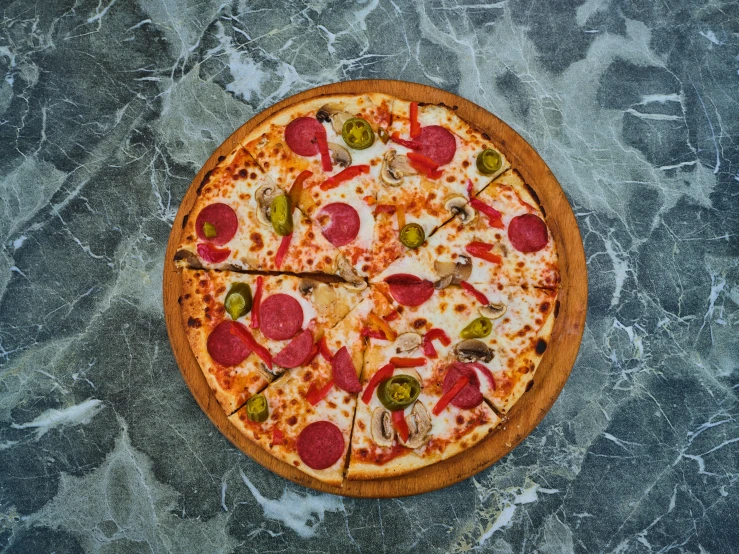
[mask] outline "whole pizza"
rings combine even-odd
[[[341,486],[344,479],[373,479],[400,475],[448,458],[470,448],[495,430],[512,406],[533,385],[533,375],[549,343],[558,302],[559,272],[556,246],[535,193],[487,135],[446,106],[411,102],[382,94],[324,96],[290,106],[266,119],[205,177],[185,223],[175,262],[182,270],[181,312],[190,346],[216,399],[239,431],[271,455],[330,485]]]

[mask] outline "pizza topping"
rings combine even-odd
[[[238,226],[238,219],[236,213],[229,205],[222,203],[215,203],[207,206],[200,211],[196,220],[196,232],[198,237],[202,240],[207,241],[216,245],[222,245],[230,241],[236,233]]]
[[[334,424],[328,421],[317,421],[306,426],[299,434],[297,440],[297,451],[300,458],[306,465],[315,470],[325,469],[335,464],[343,455],[345,444],[344,437],[340,429]]]
[[[261,275],[257,277],[256,286],[256,290],[253,299],[252,314],[250,326],[253,328],[258,329],[260,325],[260,317],[259,319],[260,311],[261,301],[263,286],[263,278]]]
[[[360,226],[360,218],[358,212],[351,205],[341,202],[336,202],[325,205],[318,213],[317,218],[320,225],[322,233],[326,239],[336,247],[340,247],[349,244],[355,240],[359,232]]]
[[[411,102],[409,110],[410,128],[410,134],[409,132],[411,138],[416,138],[420,135],[421,131],[421,127],[418,118],[418,102]]]
[[[419,136],[413,141],[421,146],[416,150],[420,153],[440,165],[444,165],[452,161],[456,152],[456,140],[454,135],[448,130],[442,126],[434,125],[422,128]]]
[[[275,256],[275,267],[279,270],[284,259],[287,254],[292,237],[292,232],[287,235],[282,237],[281,241]]]
[[[453,395],[450,403],[455,406],[462,409],[471,409],[481,404],[483,400],[483,396],[480,390],[480,382],[475,369],[466,364],[454,363],[448,367],[443,383],[442,388],[444,393],[449,392],[455,388],[461,379],[467,379],[467,384],[459,389],[457,394]]]
[[[378,136],[383,143],[383,144],[387,144],[390,138],[389,134],[388,134],[386,129],[382,127],[380,127],[377,132]]]
[[[412,150],[417,150],[421,149],[422,145],[418,142],[411,140],[405,140],[400,137],[399,133],[394,132],[390,135],[390,139],[395,143],[405,147]]]
[[[441,278],[434,283],[434,287],[437,291],[443,289],[450,285],[458,285],[466,281],[470,277],[472,269],[471,258],[460,254],[458,262],[447,262],[436,260],[434,262],[434,270]]]
[[[282,431],[278,428],[274,427],[272,431],[272,444],[275,445],[279,445],[283,444],[284,440],[284,435]]]
[[[334,131],[338,134],[342,134],[342,129],[345,122],[353,117],[353,115],[343,110],[341,105],[333,103],[329,103],[321,107],[316,114],[316,120],[323,122],[330,122]]]
[[[546,225],[536,214],[523,214],[512,219],[508,228],[508,235],[509,239],[516,250],[526,253],[531,253],[536,252],[544,248],[548,243],[548,233]]]
[[[302,193],[305,188],[304,184],[306,179],[310,178],[313,174],[311,171],[305,170],[298,175],[289,190],[289,196],[292,206],[294,207],[299,205],[301,199]]]
[[[484,317],[492,320],[500,318],[506,313],[507,309],[506,305],[502,303],[490,303],[478,309],[479,314]]]
[[[374,442],[381,447],[390,447],[393,443],[395,435],[395,431],[393,426],[390,412],[381,407],[377,407],[372,413],[371,424],[371,435]]]
[[[410,332],[401,334],[397,337],[394,343],[396,353],[408,352],[412,351],[421,345],[422,341],[422,337],[418,333]]]
[[[207,350],[213,360],[217,363],[228,367],[235,366],[239,364],[248,357],[252,350],[245,345],[236,337],[231,332],[232,326],[239,324],[229,321],[224,321],[215,327],[208,337],[207,342]]]
[[[369,403],[378,384],[384,380],[392,376],[395,368],[393,364],[389,363],[379,369],[372,377],[366,387],[362,395],[362,400],[365,404]]]
[[[321,134],[325,141],[326,132],[323,126],[315,118],[309,117],[300,117],[291,121],[285,128],[285,141],[288,147],[295,153],[306,158],[320,153],[317,138]]]
[[[497,151],[488,148],[482,151],[477,157],[476,164],[478,171],[485,175],[491,175],[499,171],[502,165],[502,159],[500,155]]]
[[[324,191],[330,190],[338,186],[340,183],[351,180],[360,175],[369,173],[369,165],[357,165],[348,167],[340,172],[327,179],[320,185],[320,189]]]
[[[478,241],[474,241],[464,247],[467,252],[474,257],[482,259],[491,263],[499,264],[502,263],[502,257],[489,251],[492,249],[494,245]],[[510,228],[509,233],[510,235]]]
[[[197,252],[201,259],[210,263],[220,263],[226,260],[231,253],[230,248],[219,248],[210,243],[202,243],[197,245]]]
[[[402,183],[405,176],[414,175],[418,172],[411,166],[408,156],[397,154],[396,150],[392,149],[386,152],[383,156],[383,162],[380,174],[381,180],[386,184],[390,186],[398,186]]]
[[[292,233],[293,229],[292,208],[290,198],[285,194],[274,197],[272,201],[269,210],[269,217],[273,228],[276,233],[281,236],[286,236]]]
[[[471,207],[485,214],[487,217],[489,225],[494,228],[504,229],[505,226],[502,220],[502,214],[495,209],[476,198],[474,198],[469,202]]]
[[[371,327],[380,331],[381,331],[385,339],[391,342],[395,341],[397,335],[387,322],[373,313],[368,313],[368,322]]]
[[[350,393],[357,393],[362,391],[362,387],[357,376],[357,373],[350,354],[346,346],[342,346],[335,354],[331,363],[334,382],[338,388]]]
[[[465,376],[461,376],[450,389],[445,392],[434,407],[432,411],[433,414],[438,416],[448,405],[452,400],[461,390],[467,386],[469,382],[469,378]]]
[[[263,225],[268,227],[272,225],[271,216],[271,210],[274,200],[279,197],[284,195],[284,192],[274,184],[269,183],[259,187],[255,193],[255,199],[257,206],[256,212],[258,221]],[[302,174],[298,176],[298,180]]]
[[[405,418],[408,429],[408,435],[406,440],[399,437],[401,444],[406,447],[412,449],[418,448],[427,442],[430,436],[432,425],[430,417],[426,409],[422,403],[418,400],[413,406],[411,414]]]
[[[252,304],[252,295],[250,286],[242,282],[237,282],[232,285],[224,300],[224,307],[233,321],[245,315],[251,310]]]
[[[381,382],[377,388],[377,394],[378,398],[384,407],[391,411],[401,411],[411,404],[417,399],[421,389],[419,381],[410,375],[404,374],[399,374],[391,377]]]
[[[347,149],[340,145],[335,143],[328,143],[328,147],[331,154],[332,162],[340,167],[345,168],[351,165],[352,161],[351,155]]]
[[[312,352],[313,346],[313,337],[311,331],[307,329],[299,334],[294,338],[273,358],[273,362],[282,368],[289,369],[304,365]]]
[[[480,340],[469,338],[458,343],[454,348],[454,354],[459,361],[465,363],[481,361],[486,363],[493,359],[494,355],[493,351],[489,348]]]
[[[401,229],[399,234],[400,242],[405,246],[412,249],[417,248],[422,245],[425,240],[425,233],[422,226],[417,223],[408,223]]]
[[[354,268],[347,258],[342,255],[338,255],[336,259],[336,274],[347,282],[343,283],[344,288],[351,290],[360,291],[366,289],[367,285],[366,281],[359,276]]]
[[[357,150],[362,150],[371,146],[374,142],[374,134],[370,124],[364,119],[355,117],[348,120],[343,124],[341,134],[346,144],[351,148]]]
[[[384,281],[389,285],[390,293],[396,302],[402,305],[413,307],[421,305],[433,295],[434,289],[433,283],[413,275],[400,273],[389,276]]]
[[[230,326],[229,332],[240,339],[246,347],[252,351],[263,361],[270,371],[273,369],[272,358],[270,352],[256,341],[253,336],[246,327],[235,321],[231,327]]]
[[[301,295],[306,296],[310,295],[321,283],[317,280],[305,277],[307,278],[302,278],[298,285],[298,289]]]
[[[303,321],[303,312],[302,308],[297,300],[291,296],[283,293],[277,293],[267,298],[261,303],[260,312],[260,330],[267,338],[275,340],[286,340],[292,337],[301,329]]]
[[[451,340],[445,332],[444,330],[437,328],[433,328],[426,332],[425,338],[429,340],[439,340],[444,346],[448,346],[451,344]]]
[[[439,165],[433,160],[423,155],[416,152],[409,152],[407,155],[411,166],[419,173],[431,179],[438,179],[443,175],[443,171],[438,169]]]
[[[474,339],[487,337],[492,332],[492,324],[489,318],[483,317],[478,317],[466,326],[460,333],[460,337],[467,339]]]
[[[462,281],[464,282],[460,283],[462,289],[474,296],[476,300],[480,303],[484,305],[488,305],[489,301],[487,297],[466,281]]]
[[[408,426],[405,419],[403,410],[399,411],[392,412],[392,417],[394,425],[397,431],[398,436],[400,441],[408,441],[409,431]]]
[[[268,403],[264,395],[258,394],[253,396],[247,401],[246,408],[247,417],[249,421],[259,423],[263,422],[267,419],[269,412]]]
[[[478,362],[474,362],[467,364],[485,375],[486,379],[487,379],[492,390],[495,390],[496,388],[495,380],[491,372],[487,367],[482,364]]]
[[[445,208],[452,213],[453,216],[457,216],[459,220],[462,224],[466,225],[475,219],[476,213],[474,209],[469,204],[467,198],[459,194],[451,194],[445,201]]]
[[[320,388],[319,388],[312,382],[306,395],[306,399],[310,404],[314,406],[320,402],[324,398],[325,398],[332,389],[334,385],[334,381],[330,380]]]
[[[322,356],[327,362],[331,363],[333,360],[333,355],[330,350],[328,346],[326,337],[325,335],[320,338],[319,344],[319,351]]]
[[[426,364],[426,359],[422,357],[413,358],[391,357],[390,362],[396,367],[407,368],[418,367]]]

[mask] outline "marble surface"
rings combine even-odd
[[[253,2],[233,0],[3,0],[0,9],[0,550],[8,553],[281,552],[736,552],[739,548],[739,332],[739,9],[736,2],[520,1],[402,0]],[[540,152],[562,184],[577,214],[589,263],[590,289],[587,326],[579,358],[561,397],[540,426],[512,454],[474,478],[436,493],[398,500],[355,500],[315,493],[273,475],[234,449],[214,428],[194,402],[175,365],[162,318],[161,279],[164,250],[174,216],[191,178],[217,145],[253,114],[296,92],[325,83],[358,78],[399,78],[445,88],[478,103],[508,122]]]

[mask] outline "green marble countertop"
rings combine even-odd
[[[739,547],[739,405],[739,104],[739,8],[737,2],[633,2],[598,0],[568,2],[428,0],[416,3],[397,0],[282,2],[210,0],[65,0],[37,2],[6,0],[0,4],[0,380],[0,551],[11,553],[452,552],[736,552]],[[560,398],[539,427],[507,457],[470,480],[430,494],[395,500],[355,500],[313,492],[273,475],[232,447],[195,404],[174,362],[163,320],[161,286],[164,252],[174,215],[189,183],[211,152],[244,121],[283,98],[320,84],[358,78],[387,78],[421,82],[458,93],[503,118],[537,149],[562,184],[578,217],[591,276],[588,319],[579,358]]]

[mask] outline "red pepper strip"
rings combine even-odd
[[[383,317],[384,320],[389,322],[394,320],[398,318],[400,315],[398,311],[394,310],[391,313]]]
[[[363,327],[361,331],[361,335],[367,337],[374,338],[380,340],[387,340],[385,333],[379,330],[374,330],[367,327]]]
[[[418,103],[413,101],[410,105],[410,138],[417,138],[421,133],[421,129],[420,125],[418,121]]]
[[[392,363],[388,363],[378,370],[372,377],[366,387],[362,395],[362,400],[365,404],[369,403],[376,388],[380,382],[391,377],[394,371],[395,367]]]
[[[475,241],[467,245],[465,248],[468,253],[473,256],[487,261],[493,263],[498,264],[502,263],[502,258],[499,256],[488,251],[492,248],[492,245],[487,245],[487,244]]]
[[[370,326],[378,329],[384,333],[386,340],[393,342],[397,337],[397,335],[393,329],[389,325],[386,321],[382,319],[373,313],[368,314],[368,319]]]
[[[291,187],[289,191],[289,195],[293,209],[298,205],[304,188],[304,181],[309,178],[314,174],[310,171],[304,170],[297,176]]]
[[[468,178],[467,185],[467,189],[469,199],[474,197],[474,185],[472,180]]]
[[[427,167],[430,170],[437,170],[440,165],[433,160],[421,154],[414,152],[410,152],[406,155],[409,159]]]
[[[319,348],[317,344],[314,344],[307,359],[304,361],[302,365],[306,366],[310,364],[317,355],[319,352]]]
[[[451,344],[451,340],[445,332],[442,329],[434,328],[428,331],[425,336],[429,341],[438,340],[445,346],[449,346]]]
[[[490,303],[487,297],[481,292],[476,289],[466,281],[461,281],[461,288],[466,291],[473,295],[481,304],[486,305]]]
[[[492,207],[484,203],[477,198],[473,198],[470,202],[470,205],[475,209],[483,213],[487,216],[490,227],[504,229],[505,226],[502,220],[502,214]]]
[[[383,213],[394,214],[396,210],[396,206],[395,205],[385,204],[378,204],[375,208],[375,214]]]
[[[426,362],[425,358],[411,358],[393,357],[390,359],[390,363],[397,367],[405,368],[409,368],[423,366]]]
[[[319,343],[319,350],[322,356],[327,362],[331,363],[333,359],[333,356],[327,344],[325,335],[320,339]]]
[[[306,398],[310,404],[314,406],[324,398],[326,397],[333,387],[334,383],[333,379],[332,379],[319,389],[316,387],[315,383],[312,382],[306,395]]]
[[[357,165],[348,167],[335,175],[327,179],[320,185],[320,189],[324,191],[332,189],[336,187],[342,182],[350,180],[359,175],[369,173],[369,165]]]
[[[407,441],[409,434],[409,430],[405,418],[403,409],[398,411],[392,412],[392,416],[393,422],[395,426],[399,436],[404,442]]]
[[[439,357],[434,346],[431,340],[425,335],[422,341],[422,347],[424,354],[427,358],[435,359]]]
[[[199,256],[207,262],[216,263],[223,262],[230,255],[231,251],[229,248],[219,248],[211,243],[207,242],[205,243],[197,244],[197,251]]]
[[[272,433],[272,441],[273,445],[279,445],[283,444],[284,436],[281,430],[277,428],[273,428]]]
[[[412,150],[417,150],[421,149],[422,145],[415,141],[411,141],[402,139],[396,131],[390,135],[390,140],[396,143]]]
[[[273,367],[272,362],[272,357],[270,353],[266,348],[259,344],[245,326],[241,325],[232,325],[230,331],[234,335],[238,337],[242,342],[260,358],[261,358],[271,371]]]
[[[480,362],[473,362],[469,365],[471,365],[476,369],[484,374],[490,385],[493,390],[496,390],[496,386],[494,378],[490,370]]]
[[[277,269],[280,269],[288,250],[292,237],[292,233],[291,233],[282,237],[280,245],[278,248],[275,258],[275,265]]]
[[[330,152],[328,146],[327,138],[326,133],[324,128],[321,132],[316,133],[315,137],[319,150],[321,158],[322,166],[323,170],[327,172],[332,171],[332,164]]]
[[[443,395],[434,407],[432,411],[433,414],[438,416],[454,398],[469,382],[469,378],[466,376],[462,376],[447,393]]]
[[[260,308],[263,284],[263,277],[258,275],[256,283],[256,288],[255,293],[253,299],[251,315],[251,328],[258,329],[259,327],[259,320]]]
[[[416,161],[408,159],[410,164],[418,173],[422,174],[430,179],[439,179],[443,174],[443,170],[432,170],[426,165]]]

